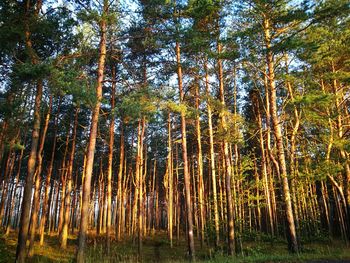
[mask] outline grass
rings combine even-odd
[[[264,240],[256,241],[251,240],[243,242],[243,247],[236,257],[227,257],[224,253],[224,248],[216,251],[206,246],[200,247],[199,243],[196,243],[196,259],[200,262],[216,263],[233,262],[241,263],[258,262],[315,262],[319,263],[324,262],[350,262],[350,248],[345,247],[343,243],[339,241],[320,241],[305,243],[304,242],[302,252],[298,254],[292,254],[288,253],[286,243],[282,240],[274,240],[273,242]],[[152,236],[145,238],[143,245],[142,259],[137,256],[137,243],[130,238],[119,242],[112,242],[110,257],[107,256],[105,242],[103,238],[90,236],[88,240],[88,248],[86,252],[87,258],[86,263],[133,262],[170,262],[168,263],[184,262],[188,260],[186,252],[186,239],[174,240],[174,247],[171,249],[165,232],[158,232]],[[37,244],[35,246],[35,256],[28,261],[29,263],[34,262],[74,262],[74,258],[76,249],[77,237],[73,235],[69,237],[67,249],[65,250],[60,249],[57,235],[45,236],[45,245],[41,247]],[[17,237],[15,232],[11,232],[7,237],[0,235],[0,263],[4,262],[14,262]]]

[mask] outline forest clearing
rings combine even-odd
[[[350,262],[350,2],[346,0],[77,0],[58,1],[37,0],[0,0],[0,262],[206,262]]]

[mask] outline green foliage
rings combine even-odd
[[[25,145],[21,144],[20,142],[16,142],[10,141],[11,142],[7,142],[5,145],[5,149],[9,151],[10,149],[16,151],[20,151],[25,149]]]
[[[177,103],[171,100],[166,100],[168,101],[163,102],[161,106],[163,108],[171,112],[178,113],[184,113],[186,115],[188,111],[188,107],[185,104],[181,103]]]
[[[318,162],[317,166],[316,163],[313,168],[314,168],[312,172],[313,178],[315,180],[324,180],[326,179],[328,174],[333,176],[338,174],[338,173],[342,172],[344,168],[343,167],[340,163],[337,163],[332,161],[326,162],[328,161],[318,161]]]
[[[243,143],[243,136],[242,132],[244,128],[244,119],[238,114],[234,114],[229,111],[226,109],[222,111],[221,110],[221,114],[224,114],[226,121],[226,128],[223,128],[220,124],[217,134],[221,140],[222,139],[225,138],[225,139],[228,143],[232,143],[242,145]],[[221,107],[223,106],[220,103]]]
[[[96,101],[95,86],[95,82],[87,77],[84,73],[80,71],[77,68],[68,66],[68,67],[59,68],[59,67],[54,68],[51,72],[50,79],[49,78],[50,83],[51,91],[62,96],[67,95],[72,95],[74,103],[77,104],[83,103],[93,107]]]
[[[298,106],[297,107],[303,111],[304,119],[309,122],[322,125],[327,128],[329,118],[333,117],[328,115],[328,110],[330,107],[334,106],[335,101],[335,97],[333,94],[316,91],[310,91],[309,93],[301,95],[297,95],[291,103]]]
[[[52,69],[52,67],[51,63],[45,63],[33,64],[30,62],[25,62],[27,63],[16,64],[14,65],[13,72],[13,76],[22,81],[31,81],[48,77]]]
[[[120,107],[120,111],[126,123],[136,121],[143,117],[150,119],[156,113],[157,109],[156,102],[157,104],[156,94],[148,87],[144,87],[144,88],[136,90],[131,93],[127,96],[124,97],[122,101]]]

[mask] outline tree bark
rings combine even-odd
[[[67,186],[64,203],[64,213],[62,231],[60,243],[61,243],[61,247],[62,249],[66,249],[67,245],[68,231],[69,223],[70,211],[71,199],[72,183],[73,165],[75,154],[76,142],[78,119],[79,108],[76,108],[75,111],[74,123],[72,135],[72,142],[70,155],[68,163],[67,178]]]
[[[231,164],[231,160],[229,152],[229,146],[227,141],[224,137],[223,142],[223,146],[225,165],[225,180],[226,188],[225,186],[226,194],[227,215],[228,237],[228,255],[234,255],[235,251],[234,221],[233,212],[233,207],[231,187],[231,175],[232,171]],[[227,130],[227,123],[225,114],[224,109],[225,111],[225,98],[224,93],[223,72],[222,63],[221,59],[218,59],[218,71],[219,81],[220,101],[223,108],[220,113],[220,117],[222,128],[225,135]],[[218,42],[218,53],[220,56],[222,49],[221,44]]]
[[[103,0],[103,11],[101,20],[99,25],[100,29],[99,59],[98,64],[98,76],[96,90],[96,100],[97,100],[92,113],[89,141],[87,153],[86,169],[83,190],[82,206],[80,227],[79,234],[78,248],[77,253],[77,263],[83,263],[85,258],[85,248],[86,238],[88,227],[88,212],[90,200],[91,185],[91,181],[94,159],[94,154],[96,142],[97,130],[99,115],[100,108],[102,96],[102,90],[104,75],[105,64],[106,54],[106,17],[105,17],[108,13],[108,7],[109,5],[108,0]]]
[[[215,235],[215,246],[218,247],[220,239],[219,216],[218,208],[217,193],[217,186],[216,171],[215,162],[214,139],[213,132],[212,115],[211,102],[209,98],[210,94],[209,87],[209,78],[207,64],[207,58],[204,65],[205,73],[205,79],[206,95],[208,98],[207,105],[208,127],[209,134],[210,156],[210,166],[212,185],[213,201],[214,209],[214,213]]]
[[[186,126],[186,121],[185,112],[183,109],[181,112],[181,125],[182,147],[183,163],[185,187],[185,196],[187,211],[186,210],[187,223],[187,227],[188,233],[187,231],[188,241],[188,248],[190,257],[193,261],[195,258],[195,252],[193,232],[193,221],[192,208],[190,186],[191,183],[188,164],[187,149]],[[184,92],[183,87],[181,59],[180,49],[180,45],[177,41],[175,50],[176,54],[177,67],[178,85],[180,97],[180,103],[184,103]]]
[[[118,211],[117,220],[118,218],[117,227],[117,240],[119,241],[121,237],[121,231],[123,227],[122,223],[123,223],[122,217],[122,213],[124,205],[124,191],[122,188],[122,183],[123,169],[127,170],[126,169],[126,167],[123,167],[124,161],[124,131],[123,122],[121,119],[120,128],[120,156],[119,161],[118,180],[117,184],[118,190],[117,203],[118,207]]]
[[[18,241],[16,251],[16,262],[23,263],[25,262],[26,252],[26,241],[27,241],[30,216],[31,199],[32,195],[33,179],[34,175],[37,156],[37,150],[39,142],[40,118],[40,112],[41,102],[43,90],[43,81],[39,79],[36,84],[36,90],[34,110],[33,117],[33,124],[32,139],[31,148],[28,160],[27,171],[27,175],[25,183],[22,204],[22,209],[20,221],[20,229],[18,235]],[[32,44],[31,35],[29,24],[30,16],[29,12],[31,0],[27,0],[25,7],[25,42],[26,48],[28,52],[33,65],[38,64],[39,60],[37,54],[36,54]],[[37,1],[37,9],[40,10],[40,6],[41,1]],[[38,15],[37,13],[34,15]]]
[[[112,82],[110,103],[111,107],[110,117],[109,136],[109,152],[108,157],[107,180],[107,238],[106,236],[107,242],[107,249],[108,255],[110,254],[110,250],[111,228],[111,223],[112,216],[111,218],[112,210],[112,178],[113,172],[112,174],[113,156],[114,136],[115,120],[114,122],[115,114],[114,116],[115,101],[115,97],[116,75],[116,69],[114,65],[112,67]]]
[[[57,113],[55,118],[54,127],[54,131],[53,144],[51,154],[51,159],[48,166],[45,184],[45,192],[44,196],[43,203],[42,217],[40,223],[40,230],[39,228],[40,239],[39,243],[41,247],[44,243],[44,239],[45,229],[47,219],[48,217],[50,221],[50,210],[51,200],[49,200],[49,195],[53,188],[51,185],[51,178],[55,156],[57,138],[58,125],[58,121],[60,110],[61,99],[60,97],[59,101]],[[50,226],[48,229],[49,229],[50,232]]]
[[[288,242],[289,250],[294,253],[298,253],[298,245],[295,225],[291,199],[288,180],[283,141],[281,126],[279,117],[277,113],[277,100],[275,79],[274,64],[273,54],[271,48],[270,22],[267,18],[264,21],[264,28],[265,44],[267,51],[266,60],[268,71],[269,90],[271,114],[273,126],[274,133],[276,140],[277,147],[278,161],[280,172],[282,179],[283,192],[284,198],[284,202],[286,214],[288,234]]]
[[[30,229],[30,240],[28,256],[32,257],[34,253],[34,246],[36,230],[37,227],[38,215],[40,207],[40,195],[41,189],[40,185],[41,181],[42,163],[42,155],[45,142],[46,135],[50,118],[52,107],[52,94],[50,97],[49,107],[48,111],[46,115],[45,121],[41,137],[39,148],[37,155],[37,166],[35,174],[36,174],[34,198],[33,199],[34,205],[32,211],[32,219],[31,223],[32,225]]]
[[[201,129],[199,109],[200,103],[200,96],[199,85],[198,80],[196,80],[195,87],[195,105],[197,113],[196,114],[196,121],[195,119],[197,146],[197,161],[198,183],[198,198],[200,214],[200,235],[201,245],[203,248],[204,242],[204,238],[205,238],[204,234],[205,224],[205,207],[204,194],[203,171],[203,158],[201,138]]]

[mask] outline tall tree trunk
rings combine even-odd
[[[172,127],[171,120],[171,114],[169,111],[168,116],[168,156],[167,160],[168,172],[168,220],[168,231],[170,243],[170,246],[172,249],[173,245],[173,165],[172,144],[172,135],[171,131]]]
[[[18,235],[18,242],[16,250],[16,262],[20,263],[25,262],[26,252],[26,244],[28,233],[30,217],[31,199],[32,195],[33,179],[34,175],[37,156],[37,150],[39,142],[40,118],[40,109],[43,90],[43,83],[42,79],[38,79],[36,85],[36,90],[34,110],[33,117],[33,124],[32,139],[31,148],[28,160],[27,170],[27,174],[25,182],[22,204],[22,209],[20,221],[20,229]],[[39,60],[37,55],[35,52],[31,39],[31,34],[29,25],[30,15],[30,7],[31,1],[27,0],[25,7],[25,42],[26,48],[29,54],[33,65],[38,64]],[[41,1],[37,1],[37,10],[41,10]],[[37,17],[38,13],[35,14]]]
[[[44,243],[44,238],[46,222],[46,221],[48,217],[50,221],[50,210],[51,200],[49,200],[49,197],[50,191],[53,192],[53,188],[51,185],[51,178],[55,156],[57,138],[58,124],[59,113],[60,113],[61,98],[59,98],[58,108],[54,123],[54,129],[53,144],[51,153],[51,157],[47,171],[47,173],[45,183],[45,192],[43,202],[42,219],[41,217],[39,232],[40,236],[40,240],[39,243],[41,247]],[[50,227],[48,229],[50,232]]]
[[[187,227],[188,233],[187,231],[188,241],[188,248],[190,257],[193,261],[195,258],[195,252],[193,232],[193,221],[191,197],[190,186],[191,182],[190,181],[190,177],[188,164],[187,149],[186,126],[186,122],[185,111],[181,110],[181,125],[182,147],[183,163],[185,187],[185,195],[187,211],[186,210],[187,218]],[[175,51],[176,53],[177,67],[178,85],[180,97],[180,103],[184,103],[184,96],[185,96],[183,88],[182,72],[181,59],[180,48],[180,44],[176,41],[176,47]]]
[[[137,177],[136,181],[138,185],[135,187],[138,187],[138,219],[138,250],[139,256],[141,256],[142,250],[143,228],[143,220],[144,220],[143,216],[144,212],[143,205],[143,142],[146,122],[145,117],[142,117],[141,121],[140,119],[141,125],[141,130],[139,138],[139,145],[138,154],[137,158],[139,159],[138,166],[139,164],[139,168],[136,168]]]
[[[25,261],[25,256],[26,242],[28,234],[29,223],[30,219],[30,212],[32,192],[34,172],[35,172],[35,166],[37,154],[37,149],[39,140],[40,120],[40,108],[42,93],[42,82],[40,79],[37,84],[37,91],[35,100],[34,115],[34,124],[32,134],[32,140],[31,149],[28,161],[28,169],[24,190],[22,204],[22,210],[20,222],[20,227],[18,239],[18,243],[16,253],[16,261],[21,263]]]
[[[69,148],[70,130],[70,126],[71,122],[69,125],[67,129],[65,147],[60,175],[62,187],[60,198],[59,212],[58,223],[58,228],[59,240],[63,239],[62,238],[62,231],[64,218],[65,202],[66,193],[67,185],[68,173],[67,169],[68,169],[69,160],[66,160],[67,158]]]
[[[206,95],[208,98],[207,105],[208,127],[209,134],[210,156],[210,165],[212,185],[213,201],[214,209],[214,213],[215,235],[215,246],[218,247],[220,238],[219,219],[218,207],[217,194],[217,185],[216,172],[215,161],[214,142],[212,116],[211,102],[209,98],[210,93],[209,88],[209,78],[207,64],[207,58],[204,65],[205,73],[205,79]]]
[[[109,134],[109,153],[108,157],[107,180],[107,238],[106,236],[107,242],[107,248],[108,256],[110,253],[110,249],[111,229],[111,223],[112,216],[111,218],[112,210],[112,178],[113,172],[112,174],[113,156],[114,136],[115,120],[114,122],[115,114],[114,116],[115,101],[115,97],[116,75],[116,69],[114,64],[111,69],[112,73],[112,82],[110,103],[111,107],[110,119]]]
[[[271,114],[270,99],[268,83],[268,79],[266,74],[264,74],[264,78],[265,100],[265,104],[266,126],[266,138],[265,142],[266,148],[266,155],[267,173],[269,178],[269,182],[271,194],[271,208],[273,217],[274,225],[274,229],[272,233],[272,234],[278,231],[277,226],[277,221],[278,223],[277,216],[276,198],[274,186],[273,180],[274,182],[272,166],[271,162],[272,162],[275,168],[277,174],[279,174],[279,166],[276,160],[275,159],[271,149]]]
[[[256,99],[254,103],[255,107],[256,115],[259,131],[259,138],[261,154],[261,161],[262,171],[264,183],[264,189],[266,200],[267,209],[268,215],[268,219],[270,230],[272,235],[274,235],[274,223],[272,209],[270,191],[266,159],[266,155],[263,132],[262,116],[260,107],[258,106],[260,105],[258,99]]]
[[[32,219],[31,223],[32,225],[30,229],[30,240],[28,256],[32,257],[34,253],[34,246],[36,230],[37,227],[38,215],[40,207],[40,200],[41,184],[40,186],[41,181],[42,161],[43,157],[42,156],[47,131],[51,113],[52,107],[52,94],[50,97],[49,107],[48,111],[46,115],[45,121],[41,137],[39,148],[37,155],[37,166],[35,174],[36,174],[34,198],[33,199],[34,205],[32,211]]]
[[[62,231],[60,243],[61,243],[61,248],[66,250],[67,244],[68,232],[69,222],[70,210],[71,200],[72,180],[73,168],[74,156],[75,158],[76,138],[77,134],[78,118],[79,108],[76,108],[75,111],[74,123],[71,142],[72,140],[71,150],[69,159],[68,164],[66,180],[67,180],[67,185],[64,203],[64,213]]]
[[[269,90],[271,114],[275,138],[276,138],[278,161],[280,172],[282,178],[282,182],[284,199],[284,203],[285,207],[288,231],[288,245],[291,252],[296,253],[298,252],[298,245],[295,225],[291,199],[288,180],[283,141],[281,126],[279,117],[277,113],[277,100],[275,80],[274,63],[273,54],[271,48],[270,22],[267,18],[264,21],[264,26],[265,44],[267,51],[266,60],[268,71]]]
[[[106,15],[108,14],[109,0],[103,0],[103,11],[99,26],[100,30],[99,58],[98,65],[98,76],[96,90],[96,98],[97,100],[92,113],[89,141],[87,153],[86,169],[84,182],[83,189],[83,195],[81,217],[77,255],[77,263],[83,263],[85,256],[84,254],[85,250],[86,236],[88,228],[88,212],[90,200],[91,185],[91,181],[94,159],[94,154],[96,141],[98,121],[101,102],[102,96],[102,90],[104,75],[106,52]]]
[[[350,171],[349,154],[345,149],[341,149],[340,154],[343,164],[344,170],[343,175],[344,188],[345,208],[344,206],[345,211],[344,216],[346,224],[347,231],[346,232],[347,238],[347,242],[350,242]],[[344,139],[344,128],[343,122],[345,110],[342,102],[340,98],[343,98],[344,102],[344,96],[341,88],[338,87],[338,81],[335,77],[332,84],[333,92],[335,94],[336,102],[337,122],[338,136],[340,140]],[[332,68],[332,73],[335,75],[337,72],[336,67],[334,62],[332,60],[331,64]]]
[[[119,161],[118,180],[117,184],[118,190],[117,201],[118,209],[118,213],[117,218],[118,220],[116,232],[117,232],[117,240],[119,241],[121,237],[121,232],[124,225],[122,225],[123,220],[122,219],[122,212],[124,205],[124,196],[123,194],[124,192],[122,188],[122,183],[123,169],[127,170],[126,169],[126,167],[123,167],[124,161],[124,133],[123,120],[121,120],[120,125],[120,156]]]
[[[199,85],[198,80],[196,80],[195,87],[195,104],[197,113],[196,114],[196,121],[195,119],[197,146],[197,158],[198,180],[198,199],[200,211],[200,234],[201,246],[203,247],[204,243],[204,239],[205,219],[205,209],[204,205],[205,203],[204,198],[204,194],[203,171],[203,156],[202,152],[201,133],[200,116],[199,112],[200,100],[200,96]]]
[[[97,218],[97,235],[101,235],[103,232],[103,217],[104,203],[105,185],[105,177],[103,169],[103,159],[101,156],[100,161],[100,170],[98,182],[98,185],[96,185],[96,195],[98,199],[97,208],[98,206],[97,213],[98,217]],[[96,211],[96,209],[93,209],[93,211]]]
[[[233,208],[231,186],[231,175],[232,171],[231,164],[231,160],[229,152],[229,146],[227,141],[224,137],[223,142],[225,166],[225,173],[226,193],[227,215],[228,237],[228,254],[233,255],[235,250],[234,231],[234,225]],[[224,90],[222,60],[218,58],[218,68],[220,99],[221,104],[223,108],[220,114],[220,118],[223,131],[226,133],[227,127],[226,117],[224,112],[225,104]],[[220,42],[218,45],[218,53],[220,54],[222,50]]]
[[[296,152],[296,142],[298,131],[299,131],[300,121],[298,108],[295,105],[293,108],[294,120],[291,137],[290,138],[290,172],[291,178],[292,202],[294,214],[295,216],[295,224],[297,236],[298,239],[299,231],[299,219],[297,203],[297,194],[298,196],[296,183],[298,180],[297,176],[298,172],[297,161],[295,156]],[[294,101],[294,93],[290,81],[286,81],[286,84],[289,95],[292,101]],[[286,65],[286,74],[289,74],[288,63],[288,59],[287,55],[285,55]]]

